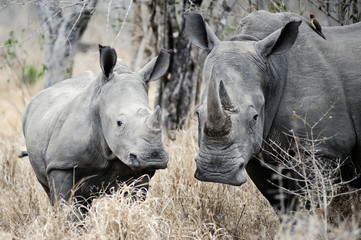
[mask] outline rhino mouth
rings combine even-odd
[[[222,163],[229,163],[227,164],[205,163],[205,160],[199,154],[195,159],[197,167],[194,176],[197,179],[201,181],[221,183],[226,184],[238,186],[244,184],[247,180],[244,169],[245,169],[245,161],[235,162],[234,163],[234,159],[222,159]]]
[[[146,154],[144,155],[132,153],[129,154],[128,161],[129,162],[128,166],[135,170],[148,169],[154,170],[159,169],[165,169],[167,166],[167,162],[168,164],[169,157],[168,153],[165,153],[153,152],[150,154]]]

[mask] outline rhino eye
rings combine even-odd
[[[248,112],[249,110],[248,114],[250,123],[249,121],[249,123],[251,128],[252,128],[256,125],[258,118],[259,114],[258,113],[253,107],[249,107]]]
[[[117,126],[120,127],[121,127],[123,123],[119,120],[117,120]]]
[[[254,114],[250,123],[251,128],[252,128],[256,125],[258,117],[258,114],[255,114],[255,116]]]

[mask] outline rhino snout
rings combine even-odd
[[[238,186],[244,184],[247,180],[245,173],[245,165],[244,161],[235,163],[228,163],[226,159],[224,160],[224,164],[220,164],[204,163],[204,159],[203,159],[198,155],[195,160],[197,167],[194,176],[197,179],[201,181],[212,182],[227,184]]]
[[[152,151],[152,152],[145,154],[138,154],[130,153],[129,156],[129,166],[134,169],[165,169],[167,166],[169,159],[169,154],[166,152]]]

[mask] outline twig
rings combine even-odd
[[[244,203],[243,208],[241,212],[240,216],[237,221],[237,223],[235,227],[235,229],[237,229],[241,219],[243,215],[245,210],[246,204],[245,205]]]
[[[106,33],[107,35],[108,33],[109,25],[110,13],[110,9],[112,2],[112,0],[110,0],[109,4],[108,5],[107,18]]]
[[[129,4],[128,8],[123,21],[121,26],[117,34],[111,43],[110,46],[113,46],[115,42],[118,38],[119,37],[122,30],[124,26],[128,15],[130,11],[131,7],[133,3],[133,0],[131,0]]]

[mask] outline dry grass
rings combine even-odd
[[[177,239],[181,238],[190,239],[230,239],[234,238],[247,239],[255,238],[272,239],[279,227],[278,219],[268,204],[250,181],[242,187],[234,187],[218,184],[198,182],[193,176],[195,168],[194,157],[197,152],[196,131],[194,122],[190,129],[178,132],[176,141],[166,141],[166,146],[170,154],[169,169],[158,171],[151,181],[151,186],[146,200],[140,203],[130,202],[119,192],[95,200],[87,216],[83,221],[77,222],[68,221],[68,217],[74,206],[63,205],[59,208],[51,207],[44,191],[37,181],[27,158],[18,160],[17,156],[23,148],[24,141],[19,126],[13,127],[8,125],[1,129],[0,170],[0,186],[2,190],[0,197],[0,238],[29,239]]]
[[[147,199],[143,202],[133,202],[128,199],[120,192],[102,197],[95,200],[86,217],[83,221],[69,221],[68,217],[76,206],[63,204],[60,208],[51,207],[44,191],[37,181],[27,158],[18,159],[17,155],[24,149],[24,140],[22,136],[19,115],[6,115],[2,114],[0,136],[0,187],[2,191],[0,198],[0,239],[7,239],[276,239],[359,239],[360,231],[360,216],[358,212],[351,215],[349,219],[330,224],[326,232],[324,226],[322,215],[311,215],[305,211],[299,213],[280,225],[277,217],[268,203],[258,191],[251,181],[240,187],[227,186],[220,184],[199,182],[193,176],[195,168],[194,158],[197,152],[197,141],[196,121],[192,122],[189,129],[177,132],[177,137],[176,141],[165,140],[165,144],[170,154],[169,168],[158,171],[152,179]],[[356,202],[361,202],[357,197]]]

